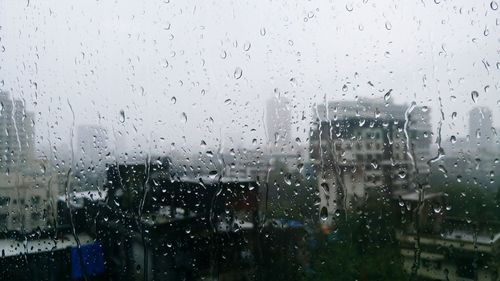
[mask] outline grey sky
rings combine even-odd
[[[309,118],[301,120],[303,114],[308,117],[312,115],[312,106],[325,100],[352,100],[358,97],[382,98],[389,89],[393,89],[392,97],[396,103],[415,102],[432,107],[434,131],[439,121],[439,97],[442,101],[445,118],[442,130],[446,136],[466,133],[467,112],[472,106],[483,105],[491,108],[498,127],[499,85],[499,37],[500,10],[488,1],[372,1],[177,1],[31,1],[3,0],[0,5],[0,87],[25,100],[28,108],[36,113],[39,146],[47,146],[49,133],[52,144],[67,145],[73,120],[68,102],[75,112],[75,124],[100,124],[112,130],[111,141],[124,134],[130,149],[149,151],[169,151],[172,141],[180,148],[198,147],[202,139],[211,147],[218,145],[220,138],[225,147],[251,144],[254,138],[264,141],[265,100],[275,94],[275,89],[290,100],[293,108],[293,134],[304,139],[309,128]],[[477,103],[472,102],[471,93],[474,89],[480,93]],[[120,109],[125,112],[125,122],[120,122]],[[455,110],[458,114],[455,120],[450,119]]]

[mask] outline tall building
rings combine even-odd
[[[106,164],[112,160],[108,157],[111,153],[107,131],[105,128],[95,125],[81,125],[77,127],[76,137],[76,141],[74,144],[74,173],[77,180],[71,183],[72,189],[81,191],[88,190],[96,190],[102,188],[105,180],[105,176]]]
[[[267,101],[266,114],[266,124],[267,130],[268,144],[272,147],[276,147],[280,150],[283,150],[285,146],[290,146],[291,140],[291,114],[290,109],[289,100],[281,96],[277,96],[272,98]]]
[[[77,140],[75,144],[75,158],[83,167],[94,166],[98,166],[105,162],[105,157],[110,152],[108,135],[106,129],[102,127],[94,125],[79,125],[76,134]]]
[[[476,148],[475,150],[488,152],[492,152],[497,141],[495,138],[496,136],[496,131],[493,126],[493,122],[492,113],[490,109],[486,107],[476,107],[471,109],[469,113],[469,133],[471,145]]]
[[[56,207],[55,203],[59,188],[57,176],[41,173],[29,175],[14,172],[7,175],[0,176],[0,231],[4,231],[31,232],[37,230],[53,229],[55,227]]]
[[[48,164],[44,161],[36,159],[34,143],[34,115],[26,110],[23,101],[11,97],[7,92],[0,92],[0,225],[3,231],[14,231],[29,232],[38,229],[46,229],[54,226],[54,217],[56,212],[54,202],[59,188],[56,176],[47,171]]]
[[[21,100],[15,99],[5,92],[0,92],[0,172],[18,171],[27,168],[29,163],[34,159],[34,116],[32,112],[26,111],[24,104]]]
[[[411,190],[413,179],[424,177],[429,173],[427,162],[430,158],[431,127],[428,107],[414,107],[410,113],[407,105],[397,105],[369,99],[361,99],[357,101],[330,102],[326,104],[318,105],[315,114],[315,121],[311,129],[310,144],[311,160],[316,167],[320,197],[320,216],[324,224],[331,224],[334,216],[342,212],[363,204],[369,191],[392,193],[397,190]]]

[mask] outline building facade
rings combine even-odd
[[[291,114],[289,100],[283,97],[279,96],[271,98],[267,101],[266,110],[266,131],[268,140],[268,144],[272,147],[276,147],[279,149],[272,149],[276,151],[284,150],[286,147],[291,145]]]
[[[369,191],[384,192],[391,194],[396,190],[402,190],[415,188],[411,179],[424,177],[429,171],[427,162],[430,158],[431,129],[429,112],[428,108],[413,106],[399,105],[367,99],[361,99],[357,101],[331,102],[317,106],[314,121],[310,134],[310,146],[311,160],[316,167],[320,197],[320,216],[324,224],[332,224],[334,219],[339,213],[362,205]]]

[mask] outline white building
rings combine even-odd
[[[56,213],[56,197],[60,188],[57,176],[48,171],[48,162],[36,159],[34,143],[34,118],[33,113],[27,111],[22,101],[11,97],[8,93],[0,92],[0,231],[12,231],[31,232],[38,229],[43,230],[54,226]]]
[[[7,92],[0,92],[0,172],[17,171],[21,169],[25,169],[28,165],[27,163],[34,159],[34,118],[33,113],[27,112],[22,101],[11,97]]]
[[[108,134],[106,129],[100,126],[94,125],[81,125],[77,127],[76,137],[77,135],[77,140],[75,144],[75,155],[78,162],[83,168],[89,167],[102,166],[105,161],[105,157],[110,152]]]
[[[7,231],[32,232],[38,229],[43,230],[49,229],[55,227],[55,219],[57,215],[56,201],[59,188],[57,179],[53,177],[44,175],[32,176],[28,176],[18,173],[12,173],[8,175],[4,174],[0,176],[0,223],[1,231]]]
[[[318,106],[315,112],[315,122],[311,129],[310,144],[311,160],[316,168],[318,179],[318,186],[320,193],[320,216],[324,224],[328,225],[333,223],[333,218],[341,212],[362,204],[370,190],[391,194],[394,190],[409,189],[413,188],[411,179],[426,176],[429,171],[427,162],[430,158],[431,128],[428,108],[414,107],[412,111],[408,112],[409,106],[392,104],[370,99],[361,99],[356,101],[332,102]],[[407,139],[410,140],[410,153],[408,153]]]
[[[278,152],[285,150],[291,146],[291,126],[292,124],[290,107],[289,100],[281,96],[277,96],[272,98],[267,101],[266,110],[266,124],[268,143],[273,149],[273,151]]]

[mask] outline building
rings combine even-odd
[[[287,147],[291,145],[291,113],[290,109],[289,100],[281,96],[277,96],[272,98],[267,101],[266,114],[266,130],[268,141],[268,145],[278,148],[278,151],[283,150]]]
[[[446,156],[434,165],[437,174],[443,174],[443,181],[447,178],[457,178],[462,182],[471,183],[493,190],[497,188],[496,182],[500,179],[499,175],[495,173],[497,166],[497,160],[500,155],[500,147],[498,137],[492,121],[492,111],[486,107],[474,107],[469,112],[469,131],[467,135],[463,136],[456,135],[450,137],[449,141],[443,141],[443,146]]]
[[[106,129],[102,127],[94,125],[81,125],[77,129],[77,133],[76,135],[77,139],[75,153],[75,157],[78,161],[79,165],[82,165],[82,167],[87,167],[89,166],[93,167],[102,165],[105,161],[105,156],[110,152],[108,135]]]
[[[250,271],[255,263],[258,233],[261,228],[259,224],[258,184],[253,181],[223,178],[192,178],[174,179],[170,177],[170,160],[164,159],[147,165],[143,163],[115,165],[110,165],[107,173],[108,205],[100,209],[101,219],[97,221],[99,232],[97,236],[103,239],[104,256],[110,279],[115,280],[199,280],[211,274],[211,270],[216,270],[220,280],[241,280],[242,272]],[[240,278],[223,277],[231,274],[236,267],[239,271],[235,275]],[[149,180],[145,182],[145,177],[149,172]],[[233,245],[228,248],[223,245]]]
[[[335,215],[363,204],[369,191],[391,193],[395,190],[410,189],[414,188],[412,179],[425,178],[429,171],[427,162],[430,158],[431,128],[429,113],[429,108],[423,107],[400,105],[369,99],[361,99],[356,101],[331,102],[317,106],[314,121],[310,135],[310,146],[311,160],[316,167],[320,197],[320,216],[323,223],[327,225],[332,224]]]
[[[0,225],[2,231],[29,232],[51,229],[55,226],[55,218],[56,212],[54,203],[59,188],[58,179],[47,170],[47,163],[36,159],[34,143],[34,114],[26,110],[23,101],[11,97],[7,92],[0,92]]]
[[[74,164],[74,173],[76,180],[71,182],[71,188],[77,190],[98,190],[104,185],[106,164],[110,161],[109,157],[111,152],[108,134],[106,129],[100,126],[94,125],[81,125],[77,127],[76,136],[76,141],[74,144],[74,153],[75,159]]]
[[[14,98],[5,92],[0,92],[0,172],[18,171],[27,167],[29,162],[34,159],[34,116],[32,112],[26,111],[23,101]]]
[[[436,209],[436,206],[444,206],[446,199],[445,193],[424,193],[422,197],[416,192],[406,192],[393,197],[394,213],[400,216],[400,225],[396,227],[396,237],[399,242],[403,264],[403,268],[407,273],[419,278],[418,280],[498,280],[500,269],[499,259],[500,255],[500,223],[492,221],[479,221],[471,222],[464,218],[446,217],[444,208]]]
[[[0,223],[1,231],[6,232],[30,233],[37,230],[47,230],[54,229],[56,225],[55,220],[57,212],[55,203],[59,188],[58,181],[55,176],[39,175],[26,175],[18,173],[10,173],[12,174],[0,176]]]
[[[493,125],[493,119],[492,113],[490,109],[486,107],[476,107],[471,109],[469,113],[469,133],[471,145],[476,148],[477,151],[491,152],[494,150],[495,144],[498,141],[495,139],[496,135],[496,131]]]

